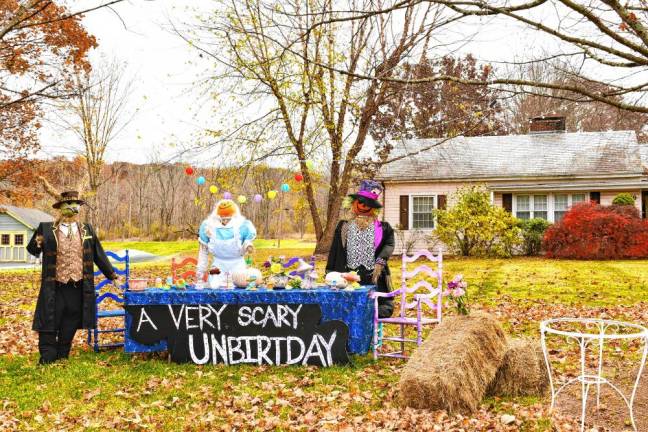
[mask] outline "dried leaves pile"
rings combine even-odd
[[[83,354],[85,333],[79,332],[71,359],[48,370],[34,368],[37,336],[30,329],[36,293],[31,281],[32,275],[24,273],[5,273],[1,276],[0,309],[0,365],[12,365],[11,369],[0,368],[0,386],[23,386],[22,380],[37,380],[31,402],[6,396],[0,390],[0,430],[73,430],[82,428],[141,430],[281,430],[355,431],[372,430],[463,431],[518,431],[579,430],[575,417],[549,412],[548,400],[521,399],[508,400],[487,399],[472,417],[450,416],[442,411],[417,410],[398,406],[397,383],[403,365],[400,361],[384,360],[374,363],[366,359],[356,359],[357,366],[327,371],[315,368],[224,367],[199,367],[168,364],[159,358],[127,357],[119,353]],[[648,323],[648,303],[629,306],[600,307],[566,306],[541,302],[514,301],[502,296],[499,302],[485,309],[497,316],[512,334],[537,334],[539,320],[557,316],[610,317]],[[81,396],[61,401],[55,379],[64,379],[68,375],[82,377],[75,390]],[[95,368],[100,383],[85,383],[85,368]],[[506,426],[502,421],[502,414],[512,414],[516,419]],[[647,406],[641,400],[638,408]],[[151,276],[159,272],[151,268]]]

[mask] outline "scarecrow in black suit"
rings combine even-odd
[[[326,267],[327,272],[343,272],[356,271],[360,277],[362,285],[375,285],[378,292],[391,292],[391,277],[387,262],[394,250],[395,242],[394,231],[388,222],[378,220],[378,213],[382,206],[378,200],[383,188],[378,182],[370,180],[363,180],[360,189],[357,193],[349,195],[345,203],[345,207],[350,207],[352,215],[348,221],[344,220],[339,222],[335,232]],[[391,317],[394,307],[392,298],[379,298],[379,318]]]
[[[60,214],[55,222],[44,222],[39,225],[27,247],[28,252],[36,257],[43,253],[42,266],[42,278],[32,328],[39,333],[40,364],[46,364],[68,357],[75,332],[80,328],[94,328],[96,311],[93,267],[95,263],[106,277],[116,283],[121,280],[114,271],[91,225],[79,221],[80,206],[86,203],[82,198],[83,186],[73,190],[60,193],[41,177],[47,192],[57,200],[53,206]]]

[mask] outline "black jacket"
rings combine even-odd
[[[342,228],[348,221],[340,221],[337,225],[327,262],[326,268],[326,272],[346,272],[350,270],[347,266],[347,251],[342,239]],[[395,245],[395,239],[394,232],[389,223],[382,221],[383,237],[375,252],[375,257],[384,259],[386,263],[393,253]],[[388,277],[390,273],[389,267],[386,264],[378,281],[377,290],[383,292],[390,292],[390,282]]]
[[[56,231],[57,227],[51,222],[42,222],[38,227],[27,246],[28,253],[38,257],[43,252],[41,285],[34,316],[32,329],[38,331],[55,331],[55,307],[57,244]],[[83,301],[82,328],[94,328],[95,324],[96,307],[94,283],[94,263],[98,266],[102,273],[109,279],[118,278],[90,224],[80,224],[83,243]],[[43,239],[41,248],[37,244],[36,239],[37,235],[42,235]]]

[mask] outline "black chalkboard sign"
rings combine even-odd
[[[231,365],[244,363],[273,365],[288,364],[327,366],[350,363],[346,349],[348,337],[348,327],[344,322],[335,320],[319,323],[321,316],[320,306],[315,304],[215,304],[190,305],[129,305],[124,307],[131,316],[129,336],[138,343],[152,345],[166,338],[171,360],[180,363],[213,364],[222,363]]]

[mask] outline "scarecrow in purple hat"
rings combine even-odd
[[[378,220],[378,214],[382,206],[378,200],[382,191],[382,187],[378,182],[370,180],[363,180],[357,193],[349,195],[345,201],[344,206],[351,209],[351,217],[338,223],[330,250],[326,267],[326,272],[345,272],[356,271],[360,277],[362,285],[375,285],[378,292],[389,292],[391,288],[390,272],[386,262],[394,251],[395,242],[393,230],[389,223]],[[392,299],[379,298],[379,318],[385,318],[391,316],[394,308]]]

